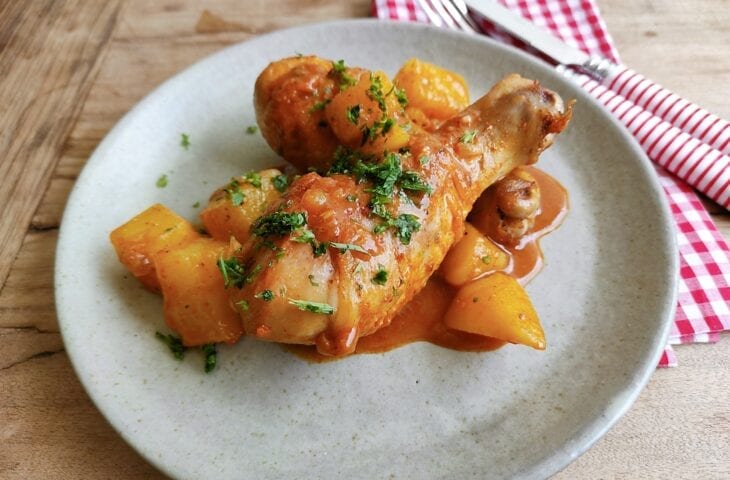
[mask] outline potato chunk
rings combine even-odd
[[[214,192],[205,208],[200,214],[201,219],[207,231],[214,239],[228,242],[232,236],[242,243],[248,238],[251,224],[274,202],[281,197],[281,193],[274,185],[279,185],[281,189],[282,183],[273,183],[275,179],[283,173],[276,169],[267,169],[256,174],[235,178],[227,185]],[[278,181],[284,181],[280,177]]]
[[[394,78],[394,83],[405,90],[408,100],[408,105],[406,112],[411,119],[425,127],[423,123],[433,119],[443,121],[457,114],[469,105],[469,97],[467,84],[463,77],[456,73],[427,62],[414,58],[407,61],[401,68]]]
[[[394,151],[406,145],[410,137],[405,128],[405,117],[392,83],[384,73],[378,71],[368,75],[362,75],[356,84],[339,92],[325,108],[325,116],[333,132],[341,144],[365,153],[380,154],[384,151]]]
[[[526,292],[512,276],[499,272],[469,283],[461,288],[453,300],[444,318],[445,325],[453,329],[500,339],[508,342],[526,345],[539,350],[545,350],[545,337],[536,312]]]
[[[505,269],[509,264],[509,255],[487,237],[482,234],[470,224],[465,223],[465,236],[458,242],[452,246],[443,262],[440,270],[444,278],[452,285],[460,286],[486,273]]]
[[[164,318],[168,326],[181,336],[184,346],[194,346],[220,342],[233,343],[239,339],[243,331],[239,315],[232,307],[220,272],[217,266],[217,260],[228,244],[208,238],[200,238],[177,249],[161,252],[156,256],[155,261],[164,300]]]
[[[122,264],[147,287],[154,291],[159,291],[160,286],[156,276],[154,258],[158,252],[177,248],[201,236],[190,223],[161,204],[155,204],[111,232],[110,239]]]

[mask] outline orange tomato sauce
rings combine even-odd
[[[359,338],[355,353],[382,353],[413,342],[424,341],[446,348],[462,351],[488,351],[501,347],[506,342],[496,339],[446,328],[442,320],[458,288],[448,284],[437,272],[429,280],[426,286],[396,316],[389,325],[368,336]],[[539,246],[539,239],[558,227],[566,215],[568,208],[568,197],[567,192],[558,181],[546,173],[534,167],[525,167],[536,180],[540,189],[540,209],[531,232],[515,247],[503,247],[510,255],[511,259],[506,272],[516,278],[524,285],[540,271],[543,265],[542,251]],[[338,359],[318,354],[314,346],[288,345],[284,347],[299,357],[311,362],[323,362]]]

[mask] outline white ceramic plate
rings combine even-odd
[[[390,478],[545,477],[565,466],[601,436],[631,404],[657,364],[673,312],[677,262],[668,212],[651,168],[634,141],[586,95],[540,62],[483,38],[465,36],[418,25],[351,21],[314,25],[273,33],[226,49],[190,67],[154,91],[118,123],[94,153],[77,182],[65,213],[57,254],[56,277],[57,308],[66,347],[81,380],[94,402],[120,434],[152,463],[170,475],[183,478]],[[570,192],[571,211],[563,226],[543,241],[547,268],[527,287],[546,329],[548,348],[544,353],[516,345],[481,354],[461,353],[418,342],[385,354],[357,356],[328,364],[307,364],[275,345],[245,339],[235,346],[220,348],[218,371],[204,375],[200,354],[192,353],[179,363],[153,335],[164,328],[160,299],[142,289],[121,267],[108,240],[109,231],[156,201],[194,220],[197,213],[192,206],[233,175],[278,161],[259,135],[246,135],[245,127],[255,122],[252,101],[254,79],[268,62],[297,52],[310,53],[394,74],[406,59],[416,56],[464,74],[476,99],[501,77],[512,71],[538,79],[567,98],[578,99],[573,122],[538,164],[561,181]],[[154,185],[160,174],[168,174],[169,186],[162,190]],[[190,150],[180,148],[181,132],[190,134]]]

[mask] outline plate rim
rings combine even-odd
[[[102,166],[106,151],[113,143],[116,136],[162,91],[194,69],[203,68],[206,63],[213,63],[241,45],[268,41],[272,38],[330,27],[370,27],[399,30],[424,31],[483,43],[503,52],[506,56],[516,56],[536,67],[574,91],[581,102],[592,104],[600,118],[612,125],[632,151],[653,192],[657,194],[665,240],[671,250],[669,270],[674,273],[668,281],[669,294],[664,300],[662,312],[662,327],[658,335],[654,335],[644,356],[646,361],[627,378],[627,386],[608,401],[603,411],[581,427],[559,448],[516,474],[517,478],[539,478],[553,475],[562,470],[593,446],[631,408],[656,369],[667,342],[677,302],[679,271],[679,254],[675,228],[668,202],[652,164],[636,140],[620,122],[615,118],[596,100],[567,78],[559,74],[552,66],[540,59],[509,45],[503,44],[483,35],[478,36],[414,22],[383,21],[375,18],[357,18],[308,23],[272,31],[225,47],[201,58],[177,72],[152,89],[118,120],[92,152],[77,178],[65,206],[60,226],[54,261],[54,299],[61,337],[75,374],[94,405],[108,423],[139,455],[160,471],[171,477],[181,473],[152,454],[136,445],[131,434],[114,422],[106,412],[101,392],[95,390],[73,349],[66,340],[70,321],[64,318],[63,300],[59,295],[62,275],[59,268],[62,248],[66,243],[69,229],[67,215],[77,201],[83,179]]]

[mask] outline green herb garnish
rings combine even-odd
[[[309,108],[309,112],[312,113],[323,110],[331,101],[331,99],[326,99],[324,100],[315,102],[313,106]]]
[[[261,177],[259,173],[254,171],[250,171],[244,175],[245,180],[249,183],[256,188],[261,188],[262,184],[261,181]]]
[[[234,178],[224,190],[224,191],[228,196],[233,206],[239,206],[243,204],[245,197],[245,195],[240,186],[237,180]]]
[[[217,266],[223,277],[224,282],[224,286],[227,290],[231,285],[240,289],[242,288],[247,279],[244,267],[237,258],[233,257],[226,259],[219,257],[217,261]]]
[[[248,311],[249,309],[249,305],[247,301],[245,300],[241,300],[235,303],[235,305],[242,311]]]
[[[188,150],[190,145],[190,142],[189,135],[185,133],[182,133],[181,136],[180,144],[183,149]]]
[[[490,257],[487,255],[481,257],[481,261],[486,264],[489,264],[490,260]]]
[[[156,186],[159,188],[165,188],[168,184],[168,178],[166,174],[163,174],[158,178],[156,182]]]
[[[426,165],[430,162],[430,158],[428,155],[424,155],[419,158],[419,162],[422,166]]]
[[[272,301],[275,295],[274,294],[271,290],[267,289],[266,289],[254,295],[254,297],[262,300],[268,302]]]
[[[162,333],[158,331],[154,333],[157,338],[167,345],[174,356],[178,360],[183,360],[185,351],[187,349],[182,343],[181,339],[171,334],[166,335]]]
[[[216,345],[211,343],[212,344],[206,344],[201,347],[201,349],[205,357],[205,362],[204,367],[205,373],[209,373],[213,371],[216,367],[217,361],[217,354]]]
[[[201,202],[197,201],[191,206],[194,208],[198,208],[200,207],[200,203]]]
[[[285,192],[289,185],[289,177],[283,173],[272,178],[272,183],[275,189],[281,193]]]
[[[302,300],[290,299],[289,298],[288,302],[303,311],[308,311],[314,313],[330,315],[334,313],[335,309],[330,305],[325,303],[321,303]]]
[[[373,276],[372,281],[374,284],[381,285],[385,285],[387,282],[388,277],[388,273],[383,266],[380,266],[375,275]]]
[[[284,212],[276,212],[260,217],[256,220],[252,226],[252,233],[257,236],[261,237],[274,236],[283,236],[296,230],[306,225],[306,215],[302,212],[294,212],[290,213]]]
[[[249,134],[254,134],[258,131],[258,127],[255,125],[251,125],[246,128],[246,133]]]
[[[339,78],[339,86],[342,91],[356,84],[356,80],[346,72],[347,68],[342,59],[332,63],[334,72]]]
[[[460,137],[460,142],[465,144],[469,144],[472,143],[478,131],[474,130],[470,130],[466,132]]]
[[[325,242],[330,246],[340,251],[340,253],[344,253],[347,251],[356,251],[361,253],[370,254],[364,248],[360,246],[355,244],[351,244],[334,242]]]
[[[395,95],[397,100],[402,107],[406,107],[408,103],[407,97],[404,89],[400,89],[396,87],[393,91],[394,95]]]
[[[371,99],[377,103],[382,113],[385,114],[386,112],[385,94],[383,92],[382,85],[382,81],[380,77],[370,73],[370,85],[367,94]]]
[[[358,104],[350,107],[346,109],[346,115],[349,121],[354,124],[356,125],[358,124],[361,108],[362,107]]]

